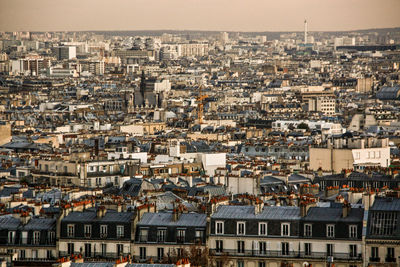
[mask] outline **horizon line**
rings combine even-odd
[[[50,32],[124,32],[128,31],[135,32],[145,31],[150,32],[176,31],[181,32],[189,31],[198,32],[217,32],[240,33],[284,33],[303,32],[303,30],[295,30],[289,31],[291,30],[271,31],[272,30],[260,31],[228,30],[210,30],[188,29],[140,29],[134,30],[130,29],[110,30],[95,30],[90,30],[13,30],[15,31],[9,30],[0,30],[0,32],[10,33],[11,32],[29,32],[33,33]],[[325,32],[329,33],[338,32],[353,32],[362,31],[385,30],[400,30],[400,24],[399,26],[393,27],[368,28],[364,28],[348,30],[308,30],[308,32],[319,32],[317,33]]]

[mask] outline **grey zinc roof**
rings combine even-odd
[[[20,224],[20,220],[16,218],[12,217],[12,215],[3,215],[5,216],[0,216],[0,230],[5,230],[3,229],[10,230],[16,230]]]
[[[359,222],[363,221],[364,213],[364,209],[360,208],[352,208],[349,213],[347,217],[343,218],[342,213],[343,209],[341,208],[323,207],[311,207],[308,211],[307,216],[303,219],[306,221],[319,221],[317,222],[324,221],[332,222],[336,221]]]
[[[71,213],[63,219],[63,221],[68,222],[78,222],[76,221],[85,222],[95,221],[106,222],[130,222],[131,219],[133,215],[133,213],[129,212],[118,212],[111,210],[107,210],[106,214],[101,218],[97,218],[96,215],[96,211],[73,212]]]
[[[380,198],[376,198],[373,205],[370,210],[377,211],[400,211],[400,199],[396,198],[385,198],[387,199]]]
[[[24,227],[25,230],[48,230],[55,229],[56,225],[56,219],[46,218],[33,218],[29,220],[29,221]]]
[[[197,213],[182,213],[177,221],[172,221],[172,213],[164,213],[158,212],[160,213],[145,213],[142,218],[138,224],[144,226],[144,225],[167,226],[184,226],[191,227],[189,226],[198,227],[206,227],[206,215]]]
[[[87,262],[81,263],[71,262],[71,263],[70,267],[113,267],[114,265],[114,263],[112,262]]]
[[[298,207],[290,206],[268,206],[264,207],[260,213],[256,215],[254,210],[254,206],[219,206],[217,211],[212,215],[212,218],[217,219],[253,219],[276,220],[296,220],[300,218],[300,211]]]
[[[148,264],[136,263],[134,264],[128,264],[124,267],[173,267],[176,265],[172,264]]]

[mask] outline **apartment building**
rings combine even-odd
[[[315,171],[319,169],[331,171],[338,173],[345,169],[363,170],[367,167],[388,167],[390,164],[390,150],[389,143],[387,138],[378,139],[374,138],[361,138],[359,139],[339,138],[327,140],[326,145],[310,147],[310,169]]]
[[[284,266],[301,266],[305,263],[319,267],[325,266],[328,262],[333,263],[337,266],[362,266],[362,223],[364,211],[361,207],[353,208],[348,204],[340,204],[329,206],[318,206],[310,200],[306,200],[300,207],[288,206],[273,206],[263,207],[261,202],[255,206],[220,206],[215,213],[211,215],[210,232],[208,243],[211,252],[215,254],[217,266],[256,266],[260,267],[269,266],[273,267]],[[225,261],[228,255],[228,262]]]
[[[131,253],[131,235],[134,222],[134,212],[119,212],[115,210],[108,210],[104,207],[98,207],[80,211],[75,211],[71,212],[61,219],[60,226],[57,230],[59,257],[82,254],[86,259],[101,259],[105,260],[110,259],[112,260],[117,259],[121,256],[126,256]]]
[[[206,249],[206,235],[207,215],[196,213],[183,213],[185,207],[178,206],[171,212],[145,213],[137,223],[135,237],[135,246],[133,254],[140,262],[146,262],[150,259],[155,262],[161,262],[165,259],[170,259],[174,257],[181,257],[186,253],[182,250],[187,250],[194,246],[198,249],[202,250]]]
[[[30,264],[44,265],[47,262],[53,261],[58,257],[57,253],[56,238],[56,219],[50,218],[33,218],[26,212],[21,212],[0,217],[0,231],[1,235],[0,242],[0,252],[4,254],[9,253],[15,253],[14,263],[19,265]]]
[[[61,185],[68,185],[85,186],[90,188],[101,187],[110,184],[120,186],[133,175],[137,174],[139,169],[140,159],[99,160],[88,160],[83,162],[63,160],[38,160],[35,167],[32,171],[32,182],[40,184]]]
[[[376,198],[369,210],[368,217],[368,223],[366,237],[366,243],[365,266],[381,266],[394,267],[400,265],[400,199],[398,198]]]

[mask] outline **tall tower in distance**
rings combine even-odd
[[[305,18],[304,23],[304,43],[307,44],[308,42],[308,35],[307,37],[308,33],[307,21]]]

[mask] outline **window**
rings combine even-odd
[[[53,255],[52,250],[47,250],[47,259],[52,259],[53,257]]]
[[[329,238],[334,238],[335,236],[334,225],[327,225],[326,230],[326,236]]]
[[[55,232],[53,231],[49,231],[48,234],[48,244],[53,244],[55,241]]]
[[[25,259],[25,250],[19,250],[19,259]]]
[[[91,243],[85,243],[85,249],[84,253],[85,257],[91,257]]]
[[[67,245],[67,249],[68,255],[70,255],[74,254],[74,243],[68,243]]]
[[[371,221],[371,234],[373,235],[386,236],[391,236],[395,233],[396,229],[397,221],[397,213],[395,212],[372,212]]]
[[[195,242],[198,243],[202,243],[203,241],[204,231],[202,230],[196,230],[195,235]]]
[[[357,225],[350,225],[349,228],[349,238],[357,238]]]
[[[117,229],[116,227],[117,233],[117,238],[123,238],[124,236],[124,226],[122,225],[117,225]]]
[[[101,252],[103,257],[105,257],[107,253],[107,245],[108,244],[105,243],[101,244]]]
[[[264,241],[260,241],[258,244],[259,250],[259,254],[262,255],[266,255],[267,247],[267,243]]]
[[[75,225],[71,224],[67,225],[67,236],[70,237],[74,237],[75,229]]]
[[[379,256],[379,247],[371,247],[371,261],[380,261],[378,260]]]
[[[312,248],[312,244],[310,243],[304,243],[304,252],[305,256],[311,256]]]
[[[238,260],[237,263],[237,267],[244,267],[244,261]]]
[[[220,221],[216,221],[216,226],[215,224],[216,228],[216,234],[224,234],[224,222]]]
[[[223,240],[216,240],[216,252],[223,252]]]
[[[91,237],[92,227],[91,225],[84,225],[84,235],[86,238],[90,238]]]
[[[177,232],[177,242],[180,243],[184,243],[185,241],[185,230],[183,229],[178,229]]]
[[[38,257],[38,250],[32,250],[32,257],[33,259],[37,259]]]
[[[23,244],[27,244],[28,234],[28,232],[24,231],[21,233],[21,240],[22,238],[21,243]]]
[[[333,244],[328,244],[326,245],[327,249],[327,256],[333,256],[334,251],[334,247]]]
[[[394,247],[387,247],[387,251],[386,260],[384,261],[389,262],[395,262],[396,260],[395,255],[395,251]]]
[[[237,241],[237,252],[240,253],[244,253],[245,245],[244,241]]]
[[[158,261],[162,261],[164,257],[164,248],[157,248],[157,257]]]
[[[259,235],[267,235],[267,223],[259,223]]]
[[[258,267],[266,267],[266,263],[264,262],[258,262]]]
[[[352,257],[357,257],[357,245],[353,244],[350,244],[349,247],[349,256]]]
[[[100,225],[100,238],[104,238],[107,237],[107,225]]]
[[[148,238],[148,230],[147,228],[145,229],[140,229],[139,241],[142,242],[147,242]]]
[[[117,255],[119,256],[123,254],[124,252],[123,244],[117,244]]]
[[[8,234],[8,244],[14,244],[15,242],[15,231],[9,231]]]
[[[146,247],[140,247],[140,260],[145,260],[146,258]]]
[[[237,235],[245,235],[245,222],[237,222]]]
[[[177,255],[179,258],[182,257],[183,253],[183,248],[178,248],[176,249],[177,251]]]
[[[289,255],[289,243],[287,242],[282,242],[281,245],[281,251],[282,255],[287,256]]]
[[[282,223],[281,226],[281,236],[290,236],[290,224],[288,223]]]
[[[37,244],[36,245],[40,243],[40,232],[38,231],[34,231],[33,234],[33,244]]]
[[[304,224],[304,236],[307,237],[312,237],[312,225],[310,224]]]
[[[159,229],[157,233],[157,238],[158,242],[165,242],[166,238],[166,229]]]

